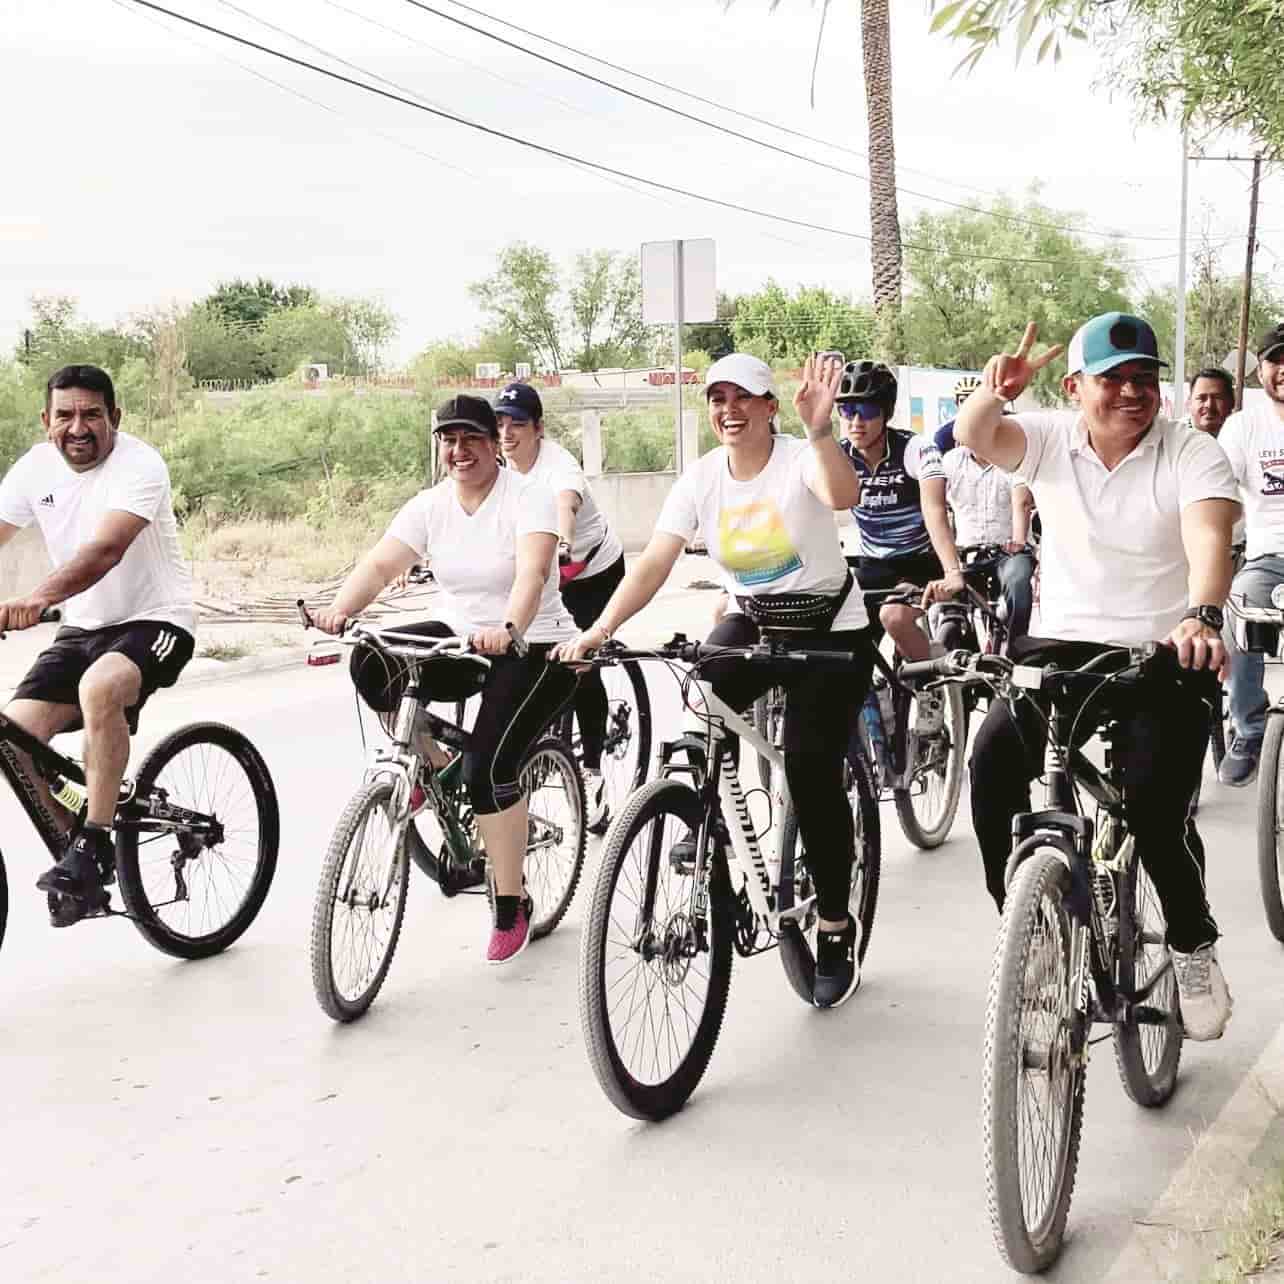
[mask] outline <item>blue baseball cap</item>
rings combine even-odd
[[[1095,317],[1080,327],[1070,342],[1067,359],[1069,374],[1099,375],[1129,361],[1145,360],[1164,367],[1168,364],[1159,357],[1157,339],[1151,326],[1141,318],[1120,312],[1111,312]]]
[[[540,421],[543,417],[542,403],[537,391],[530,385],[523,382],[514,382],[507,385],[497,397],[494,408],[496,415],[506,415],[517,422]]]

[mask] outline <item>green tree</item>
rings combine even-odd
[[[16,356],[45,377],[61,366],[74,363],[96,364],[110,371],[118,369],[128,358],[143,355],[147,346],[138,336],[118,328],[97,326],[80,318],[76,300],[68,296],[36,295],[30,299],[31,323],[16,350]]]
[[[967,47],[960,66],[971,69],[1009,33],[1015,37],[1018,57],[1033,46],[1037,59],[1059,61],[1066,40],[1093,40],[1110,60],[1112,82],[1125,84],[1146,115],[1178,115],[1184,123],[1248,131],[1270,154],[1284,154],[1284,96],[1280,92],[1280,70],[1284,65],[1284,10],[1277,0],[1027,0],[932,0],[936,13],[933,25]]]
[[[558,268],[548,251],[517,241],[501,250],[495,271],[490,277],[469,286],[469,292],[497,328],[516,337],[553,370],[564,367],[560,308],[561,276]]]
[[[715,360],[735,350],[734,325],[738,303],[737,298],[719,291],[717,297],[716,320],[712,322],[688,324],[684,330],[684,345],[708,353]]]
[[[222,317],[229,326],[260,330],[272,313],[283,309],[313,306],[319,302],[316,291],[310,287],[298,284],[283,286],[261,276],[255,282],[239,279],[218,283],[213,291],[202,302]]]
[[[762,290],[738,297],[733,329],[735,348],[741,351],[751,351],[770,361],[800,364],[810,352],[821,350],[837,350],[852,358],[870,354],[874,349],[874,318],[869,307],[856,304],[819,286],[801,287],[791,294],[772,279]]]
[[[350,368],[348,335],[340,318],[328,308],[313,305],[276,310],[267,317],[258,336],[258,346],[272,376],[278,378],[290,376],[304,364],[319,363],[327,365],[333,374],[359,373]]]
[[[1077,216],[1046,208],[1031,199],[1020,205],[1003,198],[989,207],[1000,219],[965,211],[920,215],[908,228],[907,267],[910,279],[905,315],[908,360],[920,365],[978,369],[996,352],[1010,350],[1030,320],[1037,322],[1042,340],[1063,343],[1084,320],[1104,311],[1129,309],[1129,274],[1119,246],[1089,244],[1075,233],[1010,221],[1013,216],[1044,224],[1073,225]],[[1039,376],[1038,388],[1046,395],[1054,391],[1062,373],[1056,362]]]
[[[209,380],[235,380],[252,381],[267,377],[268,371],[257,335],[249,327],[229,325],[222,313],[205,303],[198,303],[191,307],[182,321],[187,367],[192,378],[198,382]]]
[[[571,358],[579,368],[589,370],[610,366],[630,365],[643,358],[649,335],[641,316],[641,286],[638,262],[635,256],[596,250],[577,254],[567,291],[569,317],[578,346]]]

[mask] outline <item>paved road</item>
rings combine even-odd
[[[65,1282],[451,1280],[768,1280],[991,1281],[1009,1278],[990,1243],[981,1177],[978,1118],[980,1030],[994,924],[967,824],[936,854],[917,853],[903,841],[887,808],[881,904],[862,991],[838,1013],[819,1014],[795,1000],[772,955],[737,963],[727,1020],[708,1075],[686,1111],[660,1127],[628,1122],[602,1098],[581,1050],[575,996],[582,895],[559,931],[504,971],[483,966],[484,902],[443,900],[422,878],[413,882],[404,936],[387,985],[372,1014],[352,1027],[335,1027],[314,1004],[307,969],[308,920],[321,848],[362,763],[351,694],[340,669],[302,669],[163,694],[147,712],[150,738],[189,718],[214,715],[240,726],[264,749],[279,787],[285,828],[278,882],[258,922],[235,949],[208,963],[181,964],[154,953],[126,923],[92,923],[54,934],[29,883],[42,863],[14,802],[0,800],[14,905],[0,963],[0,1137],[0,1279]],[[1277,1029],[1284,988],[1279,949],[1264,928],[1253,875],[1251,796],[1209,787],[1204,815],[1213,899],[1227,935],[1222,954],[1239,1005],[1221,1044],[1186,1047],[1180,1091],[1165,1112],[1143,1113],[1124,1099],[1107,1044],[1093,1060],[1072,1235],[1054,1280],[1098,1281]]]

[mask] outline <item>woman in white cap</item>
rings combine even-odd
[[[804,593],[830,596],[832,614],[819,642],[798,634],[798,644],[859,653],[867,659],[846,678],[794,665],[781,671],[720,660],[705,670],[721,700],[743,710],[764,690],[777,683],[787,690],[784,736],[786,771],[820,912],[814,1001],[821,1008],[842,1003],[859,984],[855,924],[848,911],[855,827],[843,781],[844,756],[869,685],[873,657],[865,631],[869,622],[860,592],[853,592],[833,513],[858,503],[860,482],[832,433],[833,404],[842,374],[842,361],[808,362],[794,402],[807,431],[806,440],[776,434],[778,401],[770,368],[754,356],[736,353],[718,360],[708,371],[706,393],[710,423],[721,445],[695,462],[675,484],[658,519],[653,537],[593,626],[554,653],[573,663],[597,649],[657,594],[691,538],[698,533],[728,579],[741,609],[730,611],[710,632],[708,644],[734,646],[758,641],[759,627],[746,612],[763,617],[773,595]]]

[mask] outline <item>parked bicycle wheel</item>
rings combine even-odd
[[[753,708],[753,724],[756,731],[769,743],[777,747],[782,743],[785,699],[785,693],[782,688],[774,687],[756,699]],[[757,754],[759,782],[769,793],[772,789],[774,771],[772,761],[763,755]]]
[[[1045,845],[1034,850],[1022,863],[1009,887],[988,991],[983,1066],[983,1120],[989,1214],[997,1247],[1012,1268],[1029,1274],[1045,1269],[1059,1254],[1075,1179],[1083,1111],[1084,1072],[1072,1046],[1081,996],[1069,966],[1073,925],[1064,906],[1070,892],[1069,871],[1057,851]]]
[[[173,956],[190,959],[210,956],[227,948],[250,926],[266,898],[276,869],[279,840],[279,809],[274,784],[261,755],[245,736],[229,726],[210,722],[187,725],[164,738],[145,757],[134,780],[137,798],[162,792],[170,804],[204,814],[217,822],[217,830],[206,837],[179,830],[152,834],[121,827],[116,836],[116,860],[121,897],[139,932],[155,947]]]
[[[1284,943],[1284,894],[1281,887],[1284,882],[1284,778],[1281,774],[1281,746],[1284,741],[1284,716],[1273,710],[1268,716],[1259,767],[1257,836],[1259,879],[1263,904],[1269,928],[1276,940]]]
[[[375,999],[385,979],[400,935],[408,887],[408,855],[405,841],[394,844],[393,783],[386,778],[367,785],[351,799],[340,818],[326,852],[313,909],[310,950],[313,987],[320,1006],[334,1020],[348,1022],[362,1015]]]
[[[1177,988],[1166,943],[1166,923],[1156,890],[1139,861],[1133,858],[1120,887],[1118,981],[1122,990],[1135,993],[1154,981],[1154,988],[1142,1003],[1148,1015],[1163,1016],[1160,1022],[1140,1020],[1134,1015],[1113,1027],[1116,1065],[1126,1092],[1139,1106],[1154,1107],[1167,1103],[1175,1088],[1183,1037]]]
[[[864,757],[854,747],[845,768],[847,789],[855,825],[855,837],[849,910],[859,928],[857,960],[863,963],[875,917],[881,869],[881,835],[878,803]],[[785,934],[793,939],[781,943],[780,958],[788,980],[798,997],[809,1004],[813,1001],[818,912],[814,909],[795,927],[785,924]],[[791,805],[782,821],[781,860],[792,864],[793,880],[781,878],[778,907],[787,910],[813,894],[814,886],[804,860],[796,813]]]
[[[962,785],[967,736],[967,712],[960,686],[950,684],[944,688],[944,725],[939,733],[920,742],[911,730],[910,743],[914,766],[913,776],[908,787],[894,789],[894,798],[901,827],[909,841],[921,849],[932,849],[941,845],[949,836],[957,811]],[[915,710],[910,709],[910,727],[914,726]]]
[[[705,907],[694,877],[695,842],[703,810],[697,794],[686,784],[667,778],[646,783],[633,797],[608,832],[586,926],[581,939],[579,1002],[581,1024],[590,1062],[601,1087],[618,1109],[634,1118],[659,1120],[677,1111],[688,1100],[707,1068],[725,1012],[732,967],[732,904],[724,853],[716,851],[709,874]]]
[[[524,870],[527,889],[535,904],[530,931],[533,940],[549,934],[561,922],[574,896],[583,868],[585,849],[585,801],[582,777],[576,763],[562,741],[548,737],[535,745],[522,771],[521,781],[528,805],[528,841]]]

